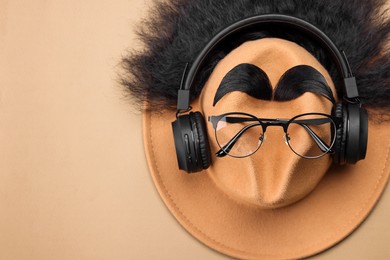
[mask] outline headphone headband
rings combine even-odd
[[[217,33],[208,43],[199,54],[193,63],[184,82],[184,86],[180,86],[178,97],[177,110],[189,110],[190,94],[190,90],[195,78],[196,77],[206,58],[221,42],[230,36],[243,30],[253,27],[268,25],[278,26],[278,25],[295,27],[319,42],[331,56],[337,68],[338,73],[343,77],[343,90],[344,96],[343,97],[355,103],[359,96],[356,81],[349,66],[347,59],[344,54],[343,56],[336,46],[325,33],[313,25],[301,19],[291,16],[276,14],[266,14],[249,17],[234,23]]]

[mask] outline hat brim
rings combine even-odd
[[[153,113],[146,111],[143,115],[143,127],[145,151],[150,171],[157,189],[164,202],[170,211],[183,227],[195,237],[208,246],[220,252],[235,257],[249,259],[257,258],[280,259],[302,258],[318,253],[336,244],[356,229],[368,215],[378,200],[386,185],[390,171],[390,124],[376,124],[370,120],[367,155],[365,159],[354,165],[332,166],[325,175],[314,191],[303,199],[289,206],[277,209],[262,209],[243,203],[229,197],[217,187],[206,171],[189,175],[178,169],[171,126],[171,122],[175,120],[175,112]],[[197,112],[197,105],[193,104],[193,110]]]

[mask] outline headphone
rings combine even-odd
[[[208,168],[211,163],[211,153],[206,129],[205,120],[200,112],[192,112],[185,114],[191,110],[190,104],[190,90],[196,77],[208,55],[214,51],[216,47],[229,37],[235,37],[244,31],[246,32],[257,29],[264,26],[283,26],[293,28],[299,30],[315,40],[328,52],[337,68],[338,74],[342,77],[343,91],[343,98],[341,102],[334,105],[331,115],[342,118],[342,125],[336,130],[335,148],[335,152],[332,156],[334,162],[341,165],[347,163],[355,163],[359,160],[364,159],[366,154],[368,134],[368,118],[367,111],[361,106],[356,81],[344,53],[342,55],[334,43],[319,29],[313,25],[301,19],[291,16],[275,14],[260,15],[252,16],[236,22],[225,28],[215,35],[200,52],[191,66],[186,77],[187,65],[184,73],[178,94],[176,120],[172,124],[174,138],[179,168],[189,173],[197,172]]]

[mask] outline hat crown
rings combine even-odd
[[[330,166],[331,160],[329,154],[317,159],[304,159],[293,153],[284,141],[285,135],[283,129],[279,127],[270,127],[265,134],[265,139],[260,149],[251,156],[239,159],[228,156],[221,158],[216,158],[209,170],[210,175],[220,189],[231,197],[235,198],[241,203],[248,203],[261,208],[276,208],[285,206],[295,202],[308,194],[314,189]],[[319,71],[326,79],[334,94],[335,93],[333,84],[329,75],[320,63],[309,53],[304,49],[296,44],[285,40],[274,38],[268,38],[244,43],[230,53],[222,60],[217,65],[203,89],[200,100],[200,106],[206,117],[231,112],[245,112],[261,118],[291,118],[299,114],[314,112],[330,114],[333,104],[321,96],[310,93],[306,93],[296,99],[289,101],[260,100],[240,91],[233,91],[226,94],[213,107],[213,100],[219,86],[225,75],[236,66],[243,63],[255,64],[267,74],[273,90],[281,77],[287,70],[298,65],[308,65]],[[213,153],[220,149],[215,139],[214,130],[209,124],[208,131],[211,147]],[[306,149],[310,149],[310,143]]]

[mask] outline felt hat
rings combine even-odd
[[[124,58],[123,63],[128,75],[122,81],[143,110],[143,125],[145,152],[152,177],[160,196],[172,214],[187,231],[206,245],[229,256],[246,259],[296,259],[316,254],[336,244],[353,232],[371,212],[386,186],[390,172],[390,134],[388,76],[390,56],[383,41],[389,34],[390,23],[378,14],[383,3],[379,0],[370,0],[363,3],[324,1],[297,2],[288,0],[262,2],[244,1],[184,1],[157,1],[139,32],[144,45],[142,50]],[[281,79],[295,68],[304,66],[312,68],[320,74],[338,103],[344,98],[334,64],[320,46],[290,28],[269,27],[231,39],[227,46],[212,52],[205,66],[191,89],[191,112],[199,111],[206,120],[204,138],[210,143],[211,163],[207,169],[190,175],[179,169],[171,123],[176,120],[176,104],[180,82],[186,62],[193,63],[197,55],[213,36],[231,24],[246,17],[267,13],[286,14],[303,19],[320,28],[340,48],[347,51],[349,61],[357,80],[359,93],[369,114],[367,151],[365,159],[353,164],[338,165],[334,162],[329,149],[324,156],[314,159],[303,158],[294,153],[282,128],[270,127],[260,139],[262,145],[254,154],[243,158],[215,157],[221,148],[215,133],[218,127],[207,121],[208,118],[230,112],[238,112],[250,114],[257,118],[286,119],[305,113],[332,114],[335,105],[323,96],[309,91],[286,100],[275,100]],[[261,98],[249,91],[236,90],[220,91],[221,83],[241,64],[249,64],[256,71],[263,70],[271,94],[269,99]],[[306,138],[297,143],[305,152],[313,148]],[[297,86],[285,84],[285,91],[294,90]]]
[[[390,173],[390,123],[376,123],[370,119],[367,154],[365,159],[355,164],[340,166],[332,164],[331,155],[326,155],[317,159],[305,159],[294,154],[284,142],[282,130],[274,129],[267,130],[267,137],[259,150],[252,155],[244,158],[235,158],[227,156],[223,158],[212,158],[213,162],[208,169],[196,174],[188,174],[178,168],[171,124],[175,119],[175,112],[169,110],[162,112],[145,112],[143,129],[146,154],[151,174],[162,199],[173,215],[187,231],[211,248],[234,257],[248,259],[286,259],[306,257],[320,252],[336,244],[355,230],[371,211],[385,187]],[[236,66],[243,63],[256,65],[266,72],[273,88],[284,73],[295,66],[308,65],[319,71],[326,79],[333,92],[336,92],[329,74],[313,56],[303,48],[292,42],[275,38],[270,38],[246,42],[236,48],[218,63],[208,79],[199,98],[193,101],[191,105],[194,111],[199,111],[206,117],[233,111],[240,111],[267,118],[290,118],[298,114],[310,112],[331,113],[332,103],[322,97],[312,93],[306,93],[296,99],[282,102],[257,99],[239,91],[230,92],[213,105],[213,101],[218,88],[225,75]],[[212,154],[219,150],[212,125],[207,121],[207,131]]]

